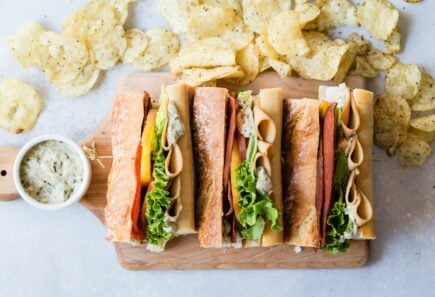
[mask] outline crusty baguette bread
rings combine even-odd
[[[196,218],[199,225],[198,232],[198,239],[202,247],[221,247],[223,240],[223,199],[223,175],[225,148],[226,118],[226,106],[228,94],[228,90],[223,88],[204,87],[196,88],[193,101],[192,124],[195,154],[197,162],[197,176],[198,186],[196,210]]]
[[[195,189],[194,180],[194,171],[191,134],[190,119],[190,104],[189,87],[182,83],[180,84],[170,85],[166,87],[167,94],[170,101],[174,102],[180,115],[184,128],[184,133],[178,141],[178,145],[183,155],[183,168],[178,177],[180,180],[182,190],[177,203],[180,203],[181,209],[177,222],[177,227],[176,234],[181,235],[195,233],[194,204],[194,193]]]
[[[106,237],[110,241],[130,242],[131,238],[132,224],[132,209],[136,194],[137,187],[137,183],[140,182],[136,172],[137,151],[141,141],[141,132],[144,115],[144,94],[123,94],[116,95],[112,117],[112,141],[113,163],[108,179],[107,204],[105,208],[105,215]]]
[[[284,101],[283,140],[283,157],[284,161],[283,170],[283,187],[285,242],[293,245],[313,247],[320,247],[319,234],[317,225],[316,198],[317,158],[319,142],[320,125],[319,120],[319,105],[318,100],[310,99],[289,99]]]
[[[373,134],[373,112],[374,100],[373,93],[362,89],[355,89],[353,92],[353,97],[359,113],[361,125],[357,131],[358,139],[363,149],[364,157],[362,164],[358,168],[360,173],[356,178],[356,184],[359,189],[367,198],[374,208],[372,177],[372,156]],[[358,237],[362,239],[376,239],[375,224],[375,219],[374,214],[371,220],[360,227],[358,231]]]

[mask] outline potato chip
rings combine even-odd
[[[409,133],[405,142],[400,145],[399,152],[399,161],[402,166],[420,166],[424,164],[428,156],[432,153],[432,149],[430,145],[426,142],[415,135]]]
[[[269,59],[268,62],[271,68],[275,71],[283,78],[284,78],[291,75],[292,70],[290,65],[277,59]]]
[[[235,10],[225,7],[218,7],[202,5],[203,6],[198,7],[193,10],[193,16],[187,21],[187,32],[188,30],[187,38],[189,42],[195,42],[199,40],[214,37],[218,37],[225,41],[229,45],[236,50],[240,50],[250,43],[253,38],[253,33],[249,31],[247,27],[239,16]]]
[[[181,79],[189,85],[192,86],[198,86],[208,82],[213,81],[227,77],[239,77],[243,75],[241,71],[239,66],[225,66],[221,67],[218,67],[206,69],[204,68],[198,68],[184,69],[181,74]]]
[[[374,120],[374,143],[379,147],[387,151],[388,155],[393,155],[397,147],[401,144],[406,141],[407,133],[407,126],[403,124],[399,123],[394,119],[384,115],[376,116]]]
[[[269,62],[271,58],[260,55],[259,58],[259,73],[261,73],[271,68],[271,66]]]
[[[73,97],[78,97],[87,94],[92,88],[96,83],[98,79],[100,74],[100,70],[93,64],[88,64],[79,74],[76,78],[71,81],[65,82],[57,82],[53,84],[64,96]]]
[[[422,77],[419,91],[415,98],[412,99],[412,104],[411,108],[415,111],[430,111],[435,109],[435,81],[430,75],[425,72],[422,72]]]
[[[19,63],[23,68],[27,68],[37,66],[39,63],[39,51],[41,46],[39,40],[40,35],[46,31],[44,27],[37,23],[27,23],[24,27],[17,35],[12,36],[8,38],[8,46],[10,51],[12,55]]]
[[[370,47],[370,42],[367,40],[361,35],[357,33],[353,32],[348,37],[347,41],[351,48],[352,48],[356,51],[357,55],[365,55]]]
[[[336,40],[332,40],[324,34],[312,31],[310,32],[304,32],[303,36],[306,40],[311,50],[310,54],[305,57],[300,56],[298,57],[289,57],[289,62],[293,69],[299,73],[299,75],[307,79],[326,80],[331,80],[336,74],[340,66],[343,56],[347,53],[349,46],[343,41],[338,39]]]
[[[341,83],[345,78],[350,69],[354,63],[355,62],[356,54],[356,50],[352,47],[350,45],[347,51],[342,57],[338,70],[335,76],[334,77],[334,81],[337,83]]]
[[[172,72],[175,73],[179,73],[182,69],[189,68],[209,67],[226,66],[231,66],[236,64],[236,58],[234,50],[229,47],[225,42],[218,38],[208,38],[186,46],[182,47],[179,53],[170,63]]]
[[[397,58],[394,55],[385,53],[377,49],[373,48],[371,48],[368,52],[366,57],[368,62],[374,69],[379,70],[386,70],[390,68],[397,62]]]
[[[218,6],[222,7],[229,8],[236,11],[237,13],[241,13],[242,12],[240,2],[239,0],[202,0],[201,4],[205,5],[214,6]]]
[[[175,33],[182,33],[187,31],[187,21],[191,18],[193,8],[194,8],[200,4],[199,0],[159,0],[159,9],[161,13],[170,25],[172,29]]]
[[[372,67],[368,62],[366,58],[362,56],[357,56],[356,59],[356,63],[355,74],[360,75],[367,78],[374,78],[378,76],[378,74],[377,70]]]
[[[93,0],[93,1],[102,3],[103,4],[107,4],[111,6],[114,10],[115,15],[118,20],[121,24],[124,24],[127,19],[128,15],[128,4],[131,3],[138,1],[136,0]]]
[[[51,82],[67,82],[73,80],[82,70],[88,61],[88,51],[84,44],[78,39],[58,34],[54,32],[45,32],[41,34],[40,39],[41,48],[39,62],[40,60],[40,66],[46,77]]]
[[[427,141],[430,142],[435,139],[435,114],[431,115],[413,119],[410,122],[410,130],[417,135],[421,137]]]
[[[399,17],[399,13],[388,0],[366,0],[362,2],[358,8],[357,13],[359,23],[366,28],[375,38],[383,40],[387,40],[393,31],[397,26]]]
[[[295,6],[295,11],[299,13],[299,21],[302,27],[303,27],[308,23],[314,20],[318,17],[320,13],[320,9],[314,4],[312,3],[302,3],[304,4],[299,4]]]
[[[167,29],[154,28],[149,30],[145,33],[149,41],[147,49],[136,59],[130,64],[138,70],[149,71],[157,69],[167,64],[177,53],[179,49],[179,41],[178,36],[171,31]]]
[[[268,28],[268,38],[271,45],[279,54],[294,57],[303,56],[309,53],[310,49],[302,34],[299,13],[294,11],[289,10],[281,13],[273,17]]]
[[[0,126],[12,133],[19,133],[26,132],[32,129],[37,119],[42,108],[42,104],[38,94],[32,86],[14,79],[5,79],[0,84]]]
[[[256,44],[260,52],[260,54],[266,57],[276,59],[278,56],[279,55],[269,42],[267,35],[259,35],[255,40],[255,44]]]
[[[317,19],[318,29],[321,31],[342,26],[349,26],[356,27],[358,26],[357,11],[355,6],[350,2],[346,0],[318,0],[317,3],[320,8],[320,14]]]
[[[287,0],[243,0],[241,1],[243,12],[243,19],[251,31],[259,34],[263,34],[268,31],[268,27],[270,22],[273,17],[281,12],[289,10],[291,5],[291,1]]]
[[[251,42],[247,47],[237,52],[236,57],[236,64],[240,66],[241,70],[245,73],[244,77],[240,78],[235,78],[230,80],[232,83],[240,85],[245,85],[253,81],[257,76],[259,72],[259,51],[257,47]]]
[[[104,70],[112,68],[119,60],[123,55],[127,45],[125,38],[125,32],[120,21],[118,20],[113,7],[104,1],[92,1],[71,15],[64,23],[64,34],[78,38],[84,42],[89,50],[90,54],[91,60],[99,69]]]
[[[396,63],[393,67],[389,69],[386,75],[385,82],[385,91],[388,93],[402,96],[406,99],[409,100],[416,96],[420,88],[421,81],[422,77],[421,71],[417,65],[413,64],[406,64]]]
[[[420,0],[405,0],[406,2],[411,3],[418,3],[422,1]]]
[[[104,70],[110,69],[116,65],[123,55],[127,47],[127,42],[125,38],[125,32],[122,26],[114,23],[113,26],[109,25],[106,27],[101,27],[93,32],[90,32],[89,37],[89,43],[87,44],[90,51],[92,61],[99,69]]]
[[[125,35],[127,42],[127,48],[124,53],[123,60],[124,63],[131,63],[137,58],[147,49],[148,45],[148,38],[142,30],[135,28],[126,31]]]
[[[411,111],[408,102],[404,98],[399,95],[387,94],[383,94],[377,98],[374,109],[374,113],[375,117],[382,115],[387,116],[404,125],[408,126],[411,118]]]
[[[388,38],[385,42],[386,49],[388,53],[395,54],[401,52],[401,34],[398,28],[395,28],[392,32]]]

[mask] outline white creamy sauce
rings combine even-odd
[[[343,109],[345,104],[349,98],[349,90],[346,85],[347,84],[343,83],[336,87],[334,86],[320,86],[319,89],[319,98],[321,101],[336,102],[338,107],[342,110]]]
[[[38,202],[46,204],[53,204],[63,202],[69,199],[78,189],[83,181],[84,168],[78,154],[65,143],[60,141],[50,140],[38,144],[34,147],[24,156],[20,170],[20,177],[22,185],[27,193]]]
[[[167,134],[168,145],[172,145],[176,144],[179,139],[184,133],[185,129],[176,106],[174,102],[170,101],[168,105],[168,112],[169,118]]]
[[[261,166],[257,168],[257,176],[256,187],[257,191],[270,195],[271,193],[273,188],[271,179],[264,167]]]
[[[353,205],[347,205],[346,208],[346,213],[349,217],[353,224],[353,228],[352,228],[351,232],[344,232],[343,237],[344,235],[343,241],[347,239],[354,239],[356,236],[358,232],[358,226],[356,220],[357,219],[353,216],[354,212],[353,208],[355,208],[355,206]]]

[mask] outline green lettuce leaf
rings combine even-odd
[[[242,238],[252,240],[256,240],[260,239],[263,233],[267,219],[272,222],[271,227],[274,230],[281,230],[281,227],[278,222],[279,213],[278,210],[271,199],[267,194],[261,193],[256,190],[256,185],[255,166],[254,161],[257,150],[258,141],[256,135],[252,135],[249,141],[246,160],[243,161],[237,170],[236,181],[237,179],[237,187],[240,194],[239,207],[240,205],[239,222],[239,230]]]
[[[161,140],[166,120],[165,114],[163,110],[159,110],[157,113],[156,122],[156,127],[155,131],[156,135],[156,142],[153,153],[153,174],[154,180],[151,184],[152,189],[146,196],[146,207],[147,229],[147,243],[161,247],[165,244],[167,240],[171,239],[173,236],[166,219],[166,214],[171,202],[170,194],[168,190],[168,186],[170,178],[165,171],[165,166],[166,154],[163,149]]]
[[[334,175],[333,184],[334,197],[338,197],[338,199],[330,210],[327,222],[327,229],[326,244],[322,249],[333,254],[340,252],[346,252],[349,247],[349,240],[345,238],[345,233],[350,234],[354,226],[352,221],[346,212],[345,193],[350,174],[347,162],[348,155],[343,150],[338,150],[336,158],[336,167]]]

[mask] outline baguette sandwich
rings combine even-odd
[[[294,245],[321,248],[332,253],[342,252],[348,249],[350,239],[375,239],[371,165],[372,157],[373,107],[374,100],[372,92],[356,89],[351,92],[344,84],[337,87],[321,87],[319,91],[320,100],[308,99],[289,99],[284,102],[284,118],[283,157],[284,161],[283,180],[283,199],[286,206],[284,210],[285,242]]]
[[[263,89],[256,97],[249,91],[233,94],[223,88],[196,88],[193,103],[192,126],[197,162],[197,170],[198,186],[196,216],[198,224],[198,236],[201,247],[217,247],[268,246],[282,243],[283,237],[282,228],[281,147],[282,89]]]
[[[167,242],[177,235],[195,233],[194,214],[194,184],[191,137],[190,130],[190,100],[188,87],[182,83],[162,88],[160,100],[154,107],[148,94],[117,94],[112,115],[112,140],[113,162],[108,181],[107,202],[105,212],[106,238],[112,241],[124,242],[137,244],[146,243],[149,250],[158,252],[163,250]]]

